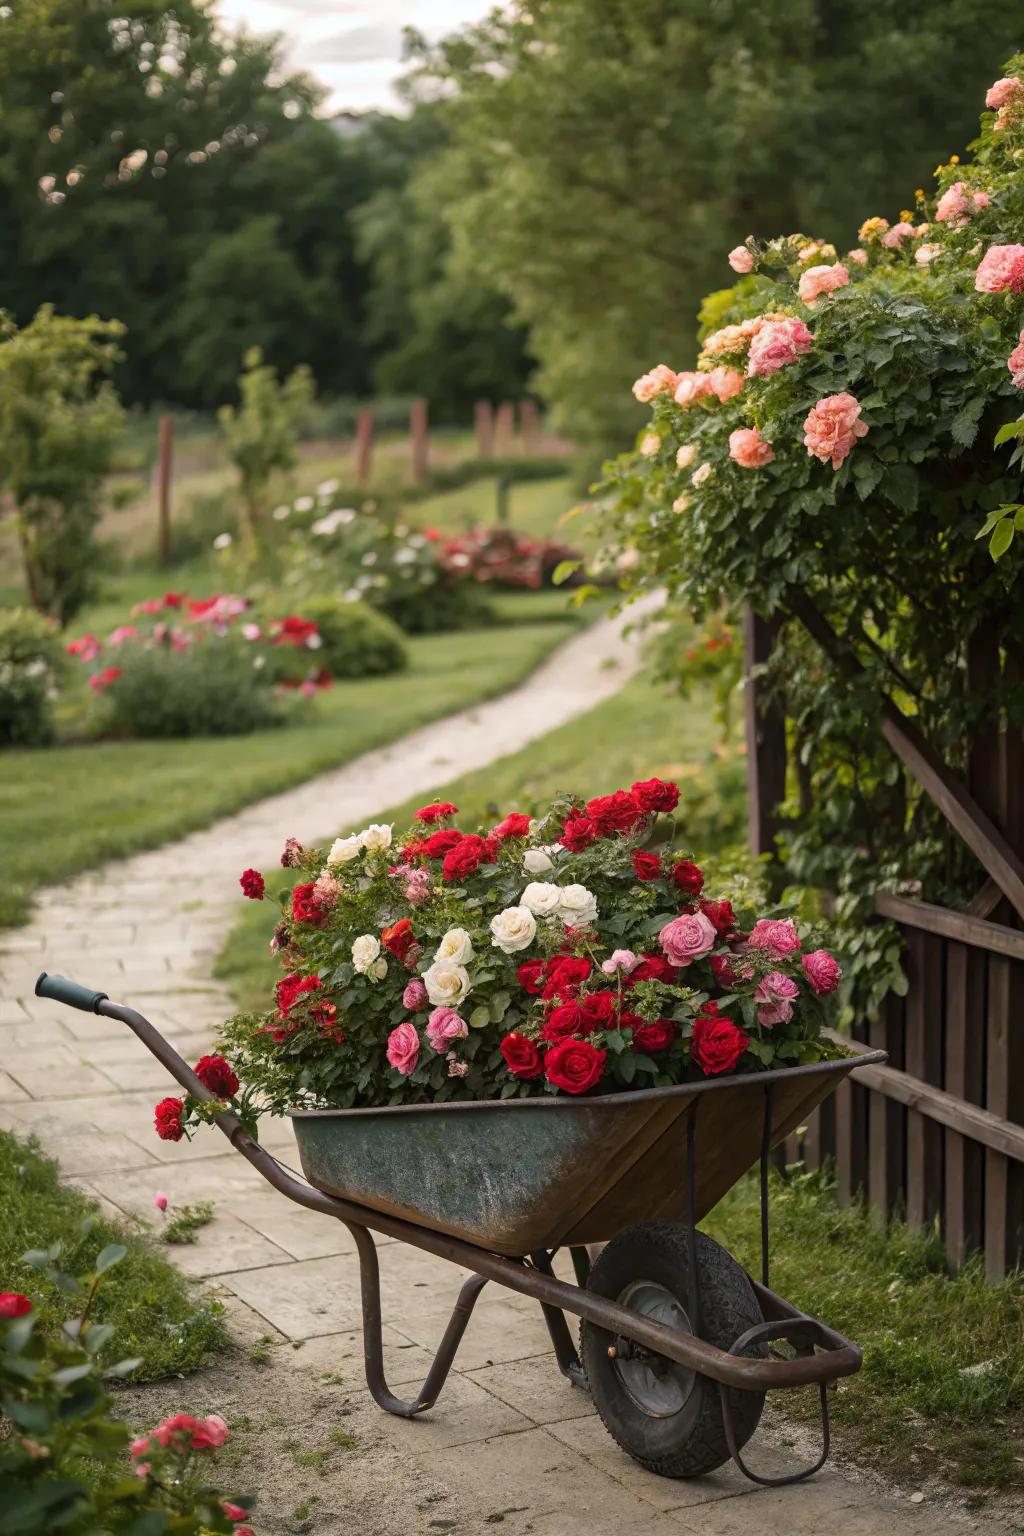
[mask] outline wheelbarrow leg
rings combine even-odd
[[[587,1390],[586,1376],[563,1311],[559,1308],[540,1303],[560,1372],[576,1387]],[[551,1256],[547,1250],[540,1250],[530,1255],[532,1266],[544,1275],[553,1275]],[[574,1266],[577,1262],[575,1249],[573,1250]]]
[[[390,1391],[384,1373],[379,1267],[375,1242],[367,1227],[345,1223],[356,1242],[360,1265],[365,1375],[371,1395],[382,1409],[397,1416],[411,1418],[432,1406],[440,1394],[469,1321],[478,1295],[487,1282],[484,1276],[472,1275],[464,1282],[441,1342],[426,1378],[416,1398],[410,1401],[399,1398]]]

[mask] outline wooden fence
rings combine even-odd
[[[786,1145],[786,1158],[816,1168],[832,1160],[842,1202],[864,1194],[881,1221],[897,1211],[915,1228],[938,1222],[954,1269],[972,1252],[983,1252],[988,1275],[995,1280],[1024,1261],[1024,862],[1024,734],[998,721],[969,745],[966,782],[957,779],[890,699],[880,699],[880,720],[887,741],[977,857],[989,877],[964,912],[881,892],[875,898],[879,918],[897,923],[905,941],[906,997],[888,996],[880,1017],[856,1025],[853,1044],[889,1052],[888,1064],[861,1067]],[[749,672],[770,653],[775,627],[748,614],[745,625],[747,751],[750,777],[751,839],[754,852],[770,851],[786,774],[785,718],[761,708]],[[860,663],[811,604],[793,608],[836,665],[851,673]],[[993,635],[979,635],[968,661],[968,675],[990,681],[993,668],[1009,667]]]

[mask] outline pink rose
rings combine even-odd
[[[1024,245],[1017,244],[1007,245],[997,244],[990,247],[978,266],[975,276],[975,291],[994,293],[1008,290],[1015,294],[1024,293]]]
[[[405,899],[414,907],[421,905],[428,899],[431,893],[431,878],[427,870],[415,869],[408,874],[402,887],[402,893]]]
[[[850,452],[858,439],[866,435],[869,429],[866,423],[859,420],[861,406],[852,394],[843,392],[825,397],[817,402],[804,421],[804,442],[808,452],[823,462],[831,461],[832,468],[837,470]]]
[[[860,265],[866,265],[868,262],[868,256],[867,252],[860,248],[850,250],[847,254],[847,261]]]
[[[161,1192],[156,1192],[153,1197],[154,1205],[162,1212],[166,1212],[169,1203],[167,1195]]]
[[[991,201],[987,193],[969,190],[963,180],[952,184],[941,197],[936,207],[935,218],[937,222],[947,222],[954,228],[960,228],[964,226],[971,215],[989,206]]]
[[[740,245],[729,251],[727,259],[732,270],[740,274],[747,274],[753,270],[755,263],[753,254],[744,246]]]
[[[758,985],[754,994],[755,1001],[759,1003],[758,1018],[762,1025],[770,1027],[776,1024],[788,1022],[792,1016],[793,1000],[799,997],[799,988],[796,982],[782,972],[774,971],[767,974]]]
[[[833,956],[827,950],[817,950],[803,957],[802,964],[805,973],[816,995],[824,995],[830,993],[836,989],[842,974],[840,966]]]
[[[635,381],[632,392],[637,400],[642,403],[648,403],[661,393],[670,394],[674,392],[677,381],[677,374],[665,364],[658,364],[649,372],[643,375]]]
[[[718,366],[711,371],[708,377],[712,390],[720,402],[724,402],[736,396],[742,391],[744,384],[744,377],[741,371],[727,366]]]
[[[709,374],[693,371],[687,371],[679,374],[677,378],[677,384],[674,394],[675,403],[682,407],[686,408],[713,393]]]
[[[991,110],[999,110],[1014,101],[1024,89],[1024,84],[1018,77],[1002,77],[993,84],[986,93],[985,102],[986,107]]]
[[[621,974],[628,977],[640,963],[640,959],[633,951],[626,949],[616,949],[609,958],[602,963],[601,969],[604,974],[611,975]]]
[[[768,375],[791,363],[799,356],[809,350],[812,344],[812,334],[802,320],[788,318],[764,325],[751,342],[748,361],[748,376]]]
[[[461,1078],[466,1076],[469,1071],[469,1064],[458,1059],[454,1052],[449,1052],[447,1057],[448,1067],[448,1071],[447,1075],[451,1078]]]
[[[311,899],[316,905],[324,911],[331,911],[336,905],[341,893],[341,884],[329,873],[324,870],[314,883]]]
[[[465,1038],[468,1033],[468,1026],[455,1009],[442,1006],[436,1008],[430,1013],[426,1029],[427,1039],[436,1053],[444,1054],[453,1040]]]
[[[761,438],[759,428],[749,428],[734,429],[729,438],[729,456],[743,468],[762,468],[774,459],[774,452],[770,444]]]
[[[426,987],[422,980],[417,977],[408,982],[403,992],[402,1001],[405,1008],[415,1011],[423,1008],[427,1005],[428,997]]]
[[[913,238],[915,233],[914,226],[904,220],[894,225],[881,236],[881,245],[889,249],[899,249],[904,240]]]
[[[840,261],[830,265],[820,265],[809,268],[801,275],[798,285],[799,298],[811,307],[822,296],[849,284],[850,279],[848,269]]]
[[[789,919],[780,920],[762,919],[756,922],[748,941],[750,949],[763,950],[780,957],[801,948],[801,943],[793,921]]]
[[[660,930],[659,939],[664,954],[671,963],[678,966],[688,966],[692,961],[702,958],[713,949],[718,937],[715,929],[704,913],[699,911],[691,914],[684,914],[670,921]]]
[[[410,1021],[405,1021],[392,1030],[388,1039],[386,1054],[389,1064],[404,1076],[410,1075],[416,1068],[420,1046],[420,1040],[415,1026]]]

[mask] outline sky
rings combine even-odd
[[[401,71],[401,28],[412,25],[433,40],[485,15],[494,1],[490,0],[215,0],[214,9],[226,28],[283,33],[288,42],[289,62],[317,77],[329,89],[328,109],[335,110],[393,109],[397,104],[392,84]]]

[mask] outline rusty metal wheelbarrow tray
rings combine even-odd
[[[855,1057],[769,1072],[707,1079],[701,1083],[588,1098],[549,1097],[291,1113],[303,1172],[314,1188],[509,1256],[604,1241],[644,1219],[682,1220],[687,1214],[688,1120],[693,1116],[695,1220],[701,1220],[758,1160],[762,1149],[766,1107],[770,1112],[770,1147],[781,1143],[860,1061]]]

